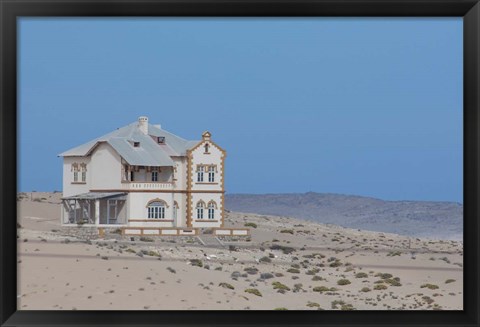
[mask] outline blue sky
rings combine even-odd
[[[203,130],[210,130],[215,141],[227,150],[226,187],[228,193],[291,193],[312,191],[370,196],[391,200],[440,200],[462,202],[462,149],[463,121],[462,18],[181,18],[62,18],[21,18],[19,22],[19,191],[61,190],[62,177],[61,160],[56,154],[132,122],[144,114],[167,130],[187,139],[199,139]]]

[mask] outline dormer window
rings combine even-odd
[[[133,142],[133,146],[136,147],[140,147],[140,142]]]
[[[203,152],[206,153],[208,154],[209,152],[209,145],[207,142],[204,146],[205,151]]]
[[[160,136],[158,137],[157,138],[157,143],[160,144],[164,144],[165,142],[165,137]]]

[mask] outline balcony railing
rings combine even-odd
[[[170,182],[122,182],[122,187],[127,190],[172,190],[174,187],[174,183]]]

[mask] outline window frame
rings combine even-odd
[[[197,212],[197,220],[202,220],[204,216],[205,203],[203,201],[199,201],[196,206]]]
[[[208,170],[208,182],[210,183],[214,183],[215,181],[215,168],[214,166],[210,166]]]
[[[158,201],[153,201],[148,204],[147,207],[147,219],[156,219],[154,220],[161,219],[166,219],[165,214],[167,205],[164,201],[160,201],[156,200]]]
[[[202,165],[198,165],[197,168],[197,182],[202,183],[200,182],[204,182],[204,166]]]

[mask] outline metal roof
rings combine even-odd
[[[125,195],[128,193],[122,192],[101,193],[99,192],[87,192],[89,193],[85,193],[62,198],[62,200],[92,200],[110,198],[114,198],[117,200],[126,200],[126,199]]]
[[[86,156],[90,154],[100,142],[106,142],[126,161],[132,165],[157,166],[175,166],[171,156],[185,156],[188,149],[193,147],[201,141],[188,141],[171,133],[148,123],[148,134],[141,133],[137,121],[105,135],[59,154],[59,156]],[[165,138],[165,144],[158,144],[156,140],[158,136]],[[133,142],[138,142],[141,144],[137,147],[133,146]]]

